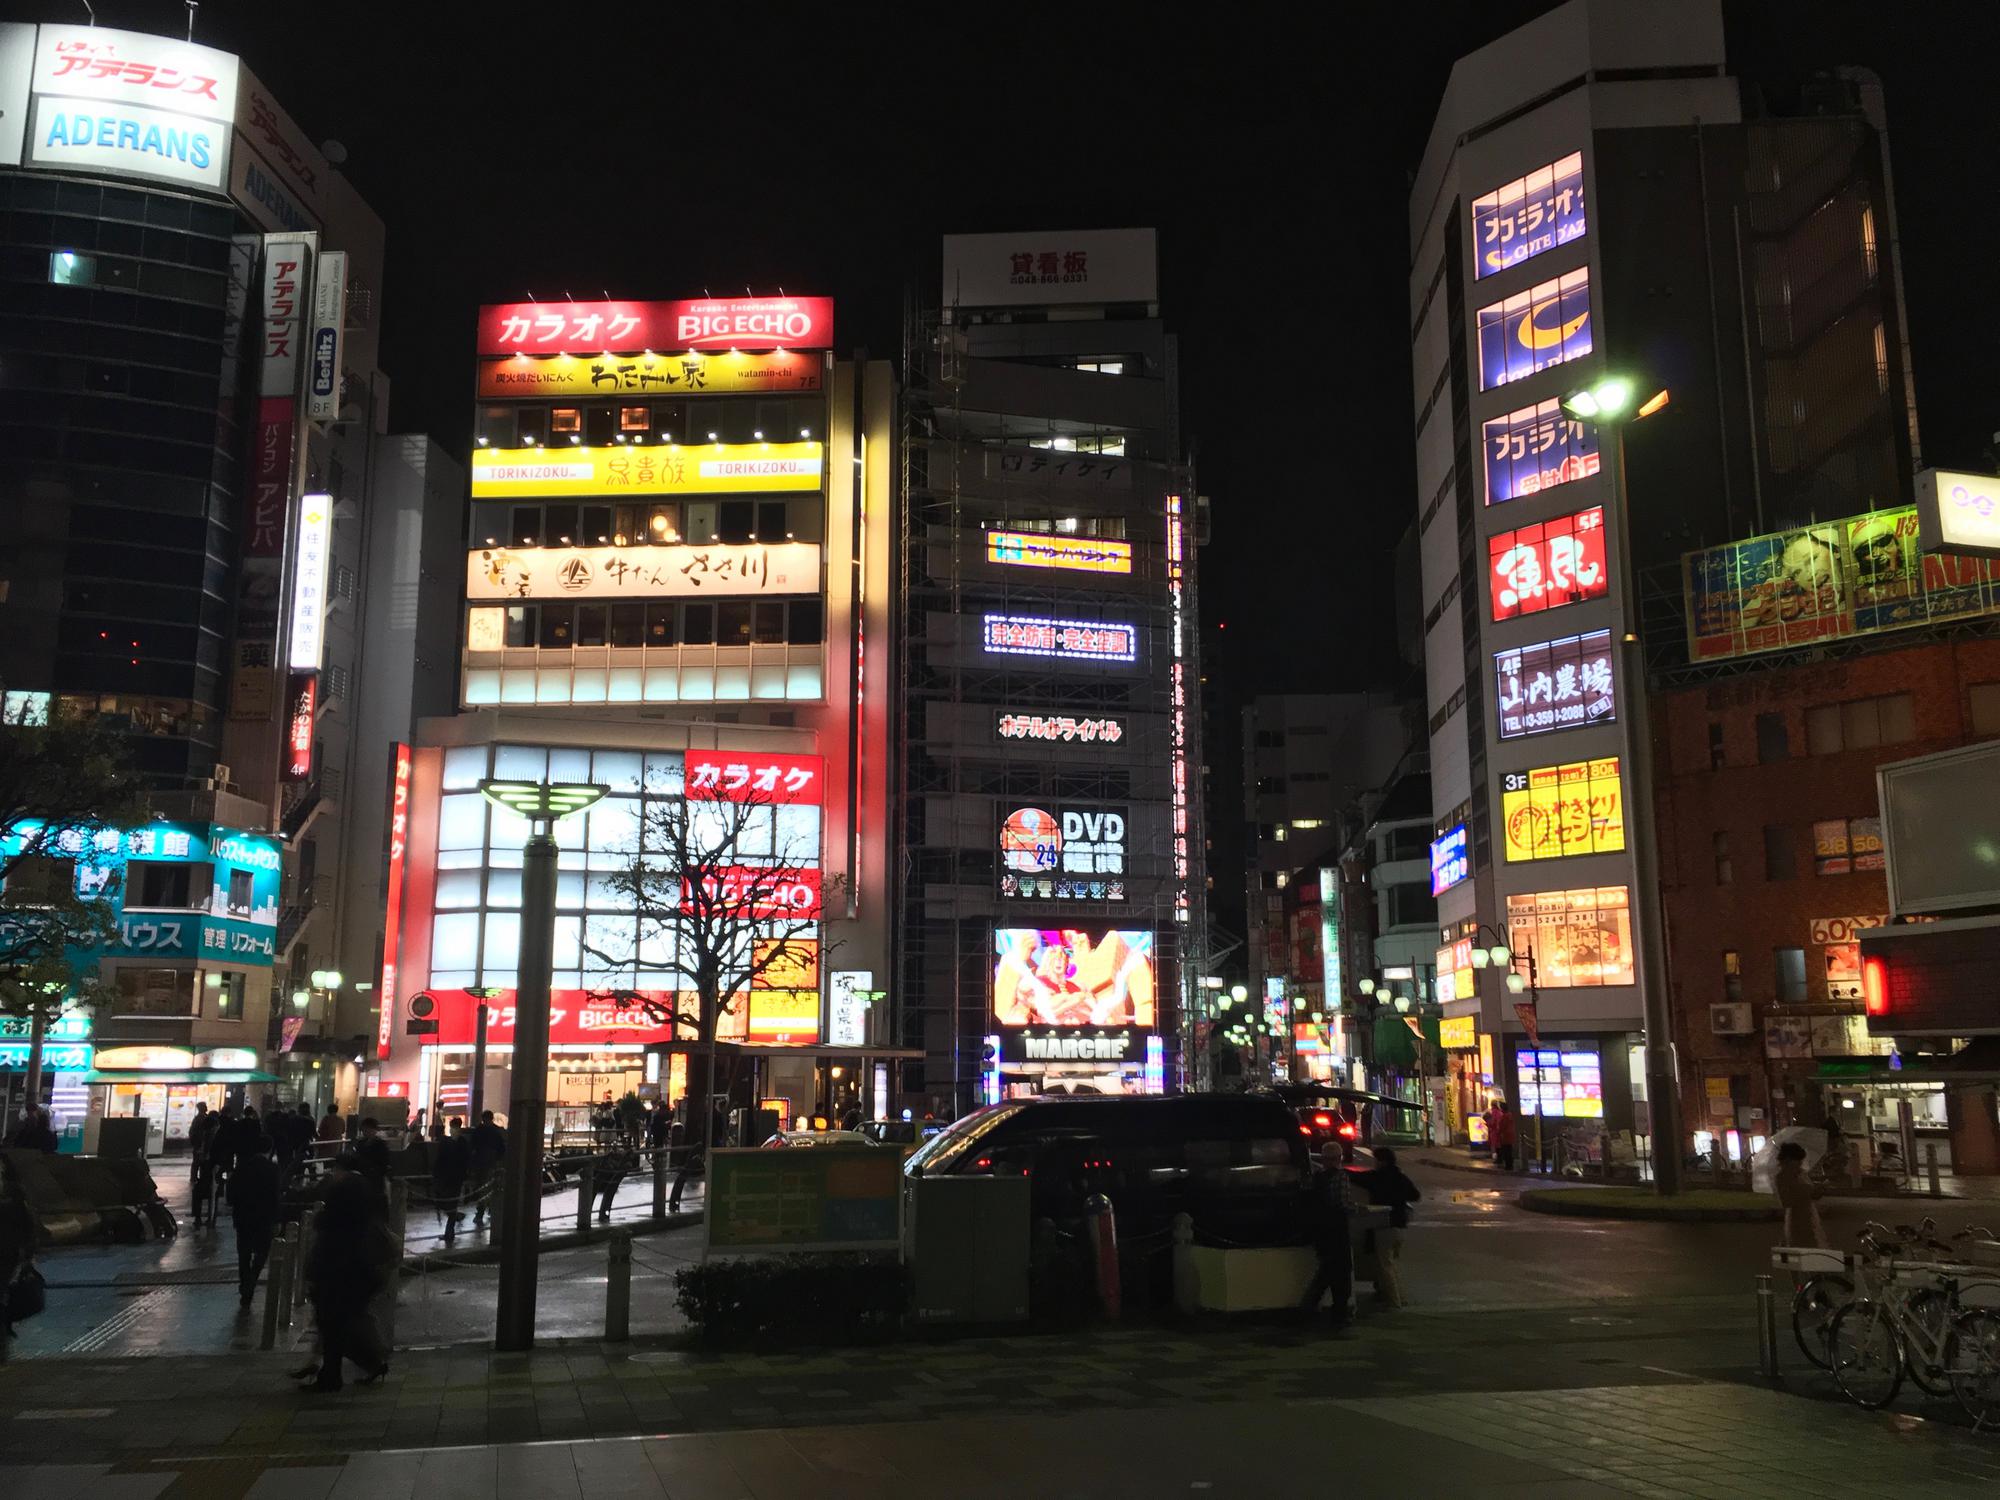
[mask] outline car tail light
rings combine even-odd
[[[1867,957],[1863,960],[1862,969],[1863,989],[1866,1013],[1871,1017],[1887,1015],[1888,1009],[1887,976],[1887,960],[1880,955]]]
[[[1355,1139],[1357,1132],[1355,1125],[1349,1122],[1343,1122],[1339,1125],[1337,1134],[1346,1141]]]
[[[1310,1139],[1313,1133],[1311,1128],[1302,1122],[1298,1127],[1299,1133],[1304,1136]]]
[[[1313,1124],[1321,1129],[1330,1129],[1333,1123],[1331,1115],[1325,1112],[1317,1112],[1313,1118]]]

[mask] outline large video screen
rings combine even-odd
[[[1151,932],[1124,930],[1096,931],[1001,927],[995,931],[994,1016],[997,1026],[1117,1026],[1152,1027],[1157,1024],[1157,981],[1154,938]]]

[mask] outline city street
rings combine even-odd
[[[233,1289],[213,1286],[85,1287],[54,1292],[44,1326],[62,1325],[64,1353],[33,1324],[0,1380],[0,1463],[83,1465],[70,1476],[0,1472],[10,1493],[45,1495],[480,1495],[504,1493],[678,1495],[1243,1493],[1329,1464],[1410,1493],[1719,1495],[1972,1493],[2000,1478],[2000,1443],[1969,1432],[1955,1411],[1906,1391],[1892,1416],[1850,1409],[1784,1342],[1784,1378],[1775,1392],[1757,1379],[1751,1279],[1766,1264],[1773,1226],[1590,1222],[1527,1213],[1488,1175],[1415,1166],[1425,1193],[1405,1254],[1413,1305],[1397,1312],[1366,1304],[1354,1335],[1336,1339],[1278,1318],[1098,1328],[1078,1333],[925,1340],[884,1347],[705,1356],[652,1336],[672,1329],[671,1267],[699,1254],[698,1228],[636,1239],[632,1344],[601,1342],[603,1248],[557,1252],[543,1261],[541,1350],[527,1358],[491,1354],[492,1269],[440,1270],[403,1281],[395,1366],[383,1385],[320,1398],[294,1394],[281,1374],[298,1356],[254,1353],[255,1330],[233,1324]],[[1905,1204],[1835,1204],[1835,1235]],[[1947,1227],[1977,1217],[1978,1205],[1948,1204],[1938,1216]]]

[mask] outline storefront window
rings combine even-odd
[[[125,966],[116,969],[114,977],[115,998],[113,1014],[123,1016],[190,1017],[195,1014],[194,970],[155,969]]]

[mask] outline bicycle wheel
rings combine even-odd
[[[1922,1333],[1922,1338],[1905,1341],[1906,1363],[1908,1375],[1927,1394],[1941,1398],[1955,1394],[1949,1376],[1951,1361],[1948,1329],[1954,1314],[1954,1300],[1939,1287],[1924,1287],[1916,1290],[1903,1302],[1905,1313]],[[1938,1349],[1941,1362],[1933,1365],[1924,1353],[1930,1349]]]
[[[1853,1300],[1853,1285],[1848,1277],[1835,1275],[1809,1277],[1797,1290],[1792,1307],[1792,1324],[1797,1344],[1810,1362],[1822,1369],[1830,1368],[1829,1345],[1829,1325],[1838,1311]]]
[[[677,1173],[672,1184],[669,1199],[669,1212],[679,1212],[684,1190],[690,1181],[703,1180],[704,1174],[701,1159],[697,1157],[684,1164]]]
[[[1904,1351],[1889,1307],[1864,1298],[1851,1303],[1837,1312],[1830,1323],[1828,1345],[1832,1372],[1842,1392],[1859,1405],[1872,1410],[1887,1405],[1899,1390],[1905,1369]]]
[[[1944,1363],[1952,1393],[1977,1426],[1985,1426],[2000,1421],[2000,1314],[1988,1308],[1973,1308],[1959,1314],[1945,1340]]]

